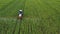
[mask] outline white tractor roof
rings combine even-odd
[[[21,11],[23,10],[18,10]]]

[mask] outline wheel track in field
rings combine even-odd
[[[18,5],[16,6],[21,7],[18,9],[22,9],[23,8],[24,9],[23,5],[25,4],[25,0],[23,0],[21,4],[20,2],[16,4]],[[15,29],[17,25],[17,21],[18,23],[17,19],[16,22],[13,32],[13,34],[15,33]],[[20,26],[19,29],[18,34],[20,34]],[[21,24],[20,22],[19,24]]]
[[[19,24],[20,28],[19,26],[19,30],[18,34],[20,34],[21,26],[22,20],[20,20],[21,23]],[[26,0],[24,0],[23,4],[24,3],[22,6],[23,6],[22,9],[24,11]],[[22,33],[24,34],[24,30]]]

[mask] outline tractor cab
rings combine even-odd
[[[23,11],[21,10],[19,10],[19,14],[23,14]]]
[[[23,10],[19,10],[19,17],[22,17],[23,15]]]

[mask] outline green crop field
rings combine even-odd
[[[60,34],[60,0],[0,0],[0,34]],[[17,20],[18,12],[20,9],[24,10],[24,14],[23,19],[22,21],[18,19]]]

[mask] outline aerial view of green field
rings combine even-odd
[[[0,0],[0,34],[60,34],[60,0]],[[24,15],[23,13],[23,19],[21,20],[16,18],[18,18],[18,12],[19,10],[23,10]]]

